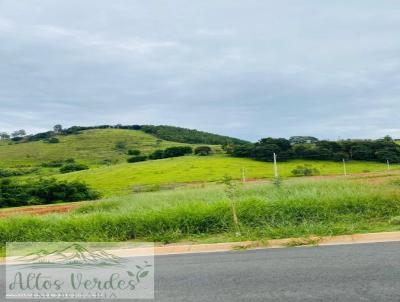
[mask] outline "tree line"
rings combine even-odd
[[[137,130],[141,130],[146,133],[150,134],[160,139],[177,142],[193,144],[224,145],[222,144],[245,144],[250,142],[230,137],[196,130],[178,127],[162,125],[158,126],[150,125],[124,125],[118,124],[116,125],[81,126],[73,126],[65,129],[60,125],[55,125],[51,131],[43,132],[32,135],[27,135],[25,130],[19,130],[10,134],[3,132],[0,133],[0,139],[11,139],[14,141],[26,142],[43,140],[52,143],[56,143],[56,141],[51,141],[52,138],[57,135],[69,135],[78,134],[82,131],[96,129],[116,129]]]
[[[66,181],[58,181],[54,179],[48,179],[30,180],[23,182],[13,180],[9,178],[0,179],[0,208],[7,207],[13,207],[30,205],[51,204],[59,202],[70,202],[96,199],[100,197],[99,193],[91,189],[84,183],[77,181],[68,182]]]
[[[261,161],[273,161],[273,154],[276,153],[280,161],[295,159],[326,160],[339,161],[344,160],[355,160],[384,162],[389,161],[393,163],[400,163],[400,147],[391,137],[387,136],[385,138],[374,140],[347,140],[333,141],[323,140],[310,143],[295,143],[284,138],[264,138],[253,144],[237,145],[229,145],[225,146],[226,151],[233,156],[251,158]]]

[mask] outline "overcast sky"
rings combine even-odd
[[[380,137],[388,134],[400,138],[400,6],[398,0],[337,0],[333,1],[293,0],[289,1],[241,0],[162,1],[144,0],[0,0],[0,130],[9,131],[24,128],[30,133],[49,129],[58,122],[65,126],[107,124],[169,124],[230,135],[251,140],[269,136],[313,135],[321,138]]]

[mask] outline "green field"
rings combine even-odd
[[[209,182],[220,181],[226,174],[235,179],[241,178],[241,169],[244,168],[246,178],[251,179],[255,179],[272,178],[274,175],[273,164],[251,160],[244,158],[234,158],[222,155],[215,155],[206,157],[193,156],[189,156],[130,164],[127,163],[82,171],[59,176],[60,179],[71,180],[78,179],[86,182],[92,187],[100,192],[105,196],[109,196],[117,194],[124,194],[132,192],[136,186],[145,185],[182,183],[199,182]],[[292,170],[299,165],[309,164],[318,169],[322,175],[338,175],[343,174],[343,167],[342,163],[322,161],[313,161],[298,160],[294,161],[279,163],[279,170],[280,176],[285,177],[292,176]],[[347,170],[349,174],[354,173],[384,171],[388,168],[385,164],[373,162],[358,162],[354,161],[347,164]],[[391,169],[399,169],[400,165],[393,165]]]
[[[40,141],[24,143],[16,143],[10,144],[5,141],[0,141],[0,167],[30,166],[54,160],[61,160],[71,158],[90,165],[100,165],[103,160],[109,160],[114,163],[123,162],[128,158],[126,151],[130,149],[140,149],[144,154],[148,154],[157,149],[162,149],[173,146],[189,145],[157,139],[153,136],[137,130],[109,129],[97,129],[95,130],[86,130],[79,134],[57,136],[61,143],[56,144],[51,144]],[[122,150],[116,148],[117,142],[122,142],[126,143],[126,148]]]
[[[279,188],[271,184],[255,183],[237,187],[234,197],[236,203],[239,220],[240,235],[236,236],[237,229],[233,223],[230,202],[226,194],[224,185],[209,185],[203,188],[184,188],[161,192],[143,193],[111,198],[100,201],[88,202],[70,214],[41,216],[19,216],[3,219],[0,225],[0,241],[3,245],[6,241],[106,241],[147,240],[161,242],[175,242],[183,240],[213,241],[280,238],[319,235],[352,234],[350,233],[399,229],[399,224],[389,222],[400,214],[400,184],[398,180],[389,180],[385,183],[375,184],[354,181],[349,179],[316,181],[300,179],[284,181]]]
[[[26,179],[53,176],[60,180],[81,180],[102,194],[104,199],[97,201],[83,201],[72,213],[37,216],[22,216],[18,210],[10,217],[0,219],[0,246],[8,241],[94,241],[147,240],[165,242],[174,242],[183,240],[210,241],[261,239],[316,235],[348,234],[358,232],[399,229],[398,225],[388,223],[392,218],[400,215],[400,188],[397,171],[386,173],[387,165],[383,163],[347,161],[347,174],[354,174],[372,172],[383,172],[377,184],[353,177],[332,179],[293,178],[292,170],[302,164],[318,169],[321,175],[343,175],[343,162],[294,160],[287,162],[278,162],[279,174],[283,180],[282,187],[269,182],[251,182],[260,179],[273,179],[274,171],[272,163],[232,157],[222,153],[220,146],[212,146],[214,153],[209,156],[198,156],[194,155],[135,163],[126,163],[128,149],[139,149],[145,155],[157,149],[164,149],[171,146],[190,145],[161,140],[142,131],[113,129],[83,131],[79,134],[59,136],[60,144],[49,144],[42,141],[23,143],[0,143],[0,168],[38,168],[33,173],[12,177],[23,184]],[[243,169],[247,183],[238,185],[234,198],[237,205],[241,236],[236,237],[237,229],[232,223],[231,202],[225,191],[226,187],[220,182],[227,176],[239,181]],[[46,168],[39,166],[45,162],[70,159],[89,165],[90,169],[61,175],[58,167]],[[391,165],[392,170],[400,170],[400,165]],[[124,148],[116,148],[119,142],[124,142]]]

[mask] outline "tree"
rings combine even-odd
[[[318,139],[314,137],[310,136],[293,136],[288,140],[293,144],[313,144],[319,141],[318,140]]]
[[[195,148],[194,152],[196,155],[205,156],[209,155],[211,152],[212,151],[210,147],[208,146],[200,146],[196,148]]]
[[[65,165],[61,167],[59,171],[62,173],[68,173],[77,171],[86,170],[90,168],[86,165],[77,163],[68,163],[70,164],[65,164]]]
[[[130,149],[132,150],[128,150],[128,155],[130,155],[137,156],[141,154],[141,151],[137,149]]]
[[[10,135],[14,138],[15,137],[21,137],[26,135],[26,131],[23,129],[15,131]]]
[[[150,153],[149,159],[155,160],[164,158],[164,151],[160,149],[157,149],[159,150],[155,150],[151,155]]]
[[[193,149],[191,147],[187,146],[178,146],[176,147],[170,147],[165,149],[164,152],[164,158],[177,157],[182,156],[193,153]]]
[[[275,144],[259,144],[261,145],[256,145],[254,149],[253,150],[253,158],[257,160],[270,162],[273,161],[273,155],[274,153],[279,154],[280,150],[279,146]]]
[[[1,140],[5,140],[10,138],[10,135],[8,133],[4,132],[0,132],[0,138]]]
[[[55,133],[61,133],[63,129],[62,126],[63,125],[58,124],[54,126],[53,129]]]
[[[149,158],[146,156],[134,156],[127,159],[128,164],[129,163],[134,163],[144,161],[145,161]]]

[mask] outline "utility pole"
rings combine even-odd
[[[241,169],[241,178],[243,183],[247,182],[246,181],[245,173],[245,169],[243,166]]]
[[[278,178],[279,177],[277,163],[277,157],[276,153],[273,154],[274,158],[274,170],[275,178]]]
[[[344,172],[344,176],[347,176],[347,172],[346,163],[345,159],[343,159],[343,166]]]

